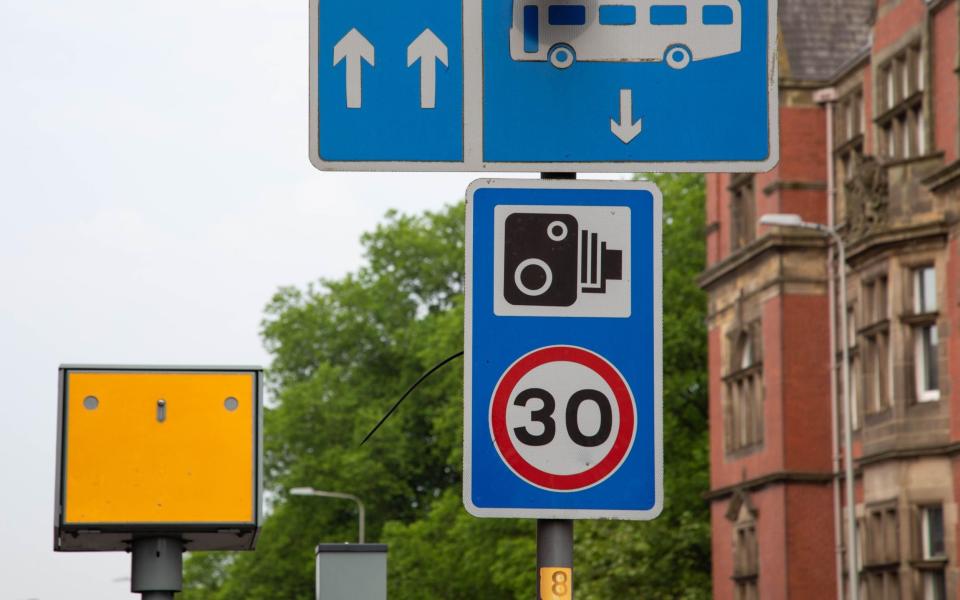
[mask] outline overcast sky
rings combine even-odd
[[[0,0],[0,372],[3,394],[0,404],[0,597],[12,600],[116,600],[129,598],[129,556],[122,554],[57,554],[52,551],[57,366],[62,363],[269,364],[257,334],[264,306],[277,288],[340,275],[360,265],[359,234],[372,228],[389,207],[415,212],[460,199],[473,174],[332,174],[316,172],[307,161],[307,0],[58,0]]]

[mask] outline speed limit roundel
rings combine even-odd
[[[636,407],[632,392],[620,372],[606,359],[586,349],[572,346],[549,346],[530,352],[513,363],[501,377],[494,391],[490,405],[490,429],[497,451],[509,468],[519,477],[535,486],[552,491],[571,492],[591,487],[606,479],[618,469],[628,455],[636,435]]]

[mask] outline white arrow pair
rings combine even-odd
[[[334,46],[334,67],[346,59],[346,88],[347,108],[358,109],[362,107],[362,61],[367,62],[371,67],[375,66],[375,47],[354,27]],[[436,105],[436,62],[441,62],[444,66],[448,66],[448,49],[443,43],[428,27],[407,48],[407,66],[411,67],[419,60],[421,69],[420,86],[420,105],[422,109],[433,109]]]
[[[642,130],[642,119],[633,122],[632,90],[628,89],[620,89],[620,122],[611,118],[610,125],[612,133],[618,137],[624,144],[628,144],[640,134]]]

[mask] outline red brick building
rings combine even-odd
[[[711,492],[714,597],[720,600],[837,599],[846,575],[840,508],[847,502],[842,493],[839,364],[841,334],[830,326],[835,311],[847,311],[853,406],[858,565],[862,599],[935,599],[960,597],[960,535],[957,502],[960,492],[960,149],[960,13],[957,0],[780,0],[780,84],[781,162],[772,172],[757,175],[707,176],[707,268],[700,281],[708,293],[711,444]],[[832,270],[840,268],[827,241],[814,232],[758,226],[757,219],[765,213],[797,213],[806,220],[835,226],[845,240],[848,305],[838,307]]]

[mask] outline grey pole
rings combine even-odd
[[[351,494],[318,490],[308,487],[298,487],[289,489],[292,495],[311,496],[332,498],[350,500],[357,504],[358,512],[358,543],[363,544],[365,541],[365,507],[363,502],[356,496]]]
[[[182,565],[183,543],[179,538],[151,538],[137,539],[133,541],[132,560],[131,592],[142,594],[142,600],[173,600],[175,593],[182,590]]]
[[[537,600],[543,599],[540,594],[541,586],[540,575],[543,568],[569,568],[572,575],[573,563],[573,520],[560,520],[538,519],[537,524]],[[573,590],[572,581],[565,581],[569,594],[566,598],[573,599]]]
[[[545,568],[569,568],[572,574],[573,564],[573,520],[564,520],[537,519],[537,588],[536,599],[541,600],[541,583],[540,578],[541,570]],[[577,173],[541,173],[541,178],[551,180],[576,180]],[[573,585],[568,581],[569,599],[573,599]]]
[[[852,398],[850,390],[849,341],[847,310],[846,261],[846,251],[844,241],[834,228],[820,224],[812,224],[804,223],[805,227],[817,230],[828,236],[837,248],[839,279],[839,318],[841,333],[841,366],[843,393],[843,412],[844,446],[843,452],[846,505],[846,539],[848,582],[848,600],[859,600],[859,574],[857,570],[857,561],[858,547],[856,537],[856,516],[855,475],[852,458],[853,447],[852,442]]]
[[[843,399],[844,471],[846,504],[846,539],[848,582],[848,600],[859,600],[859,574],[857,570],[858,560],[858,547],[856,537],[856,516],[855,475],[852,458],[852,399],[850,391],[849,347],[847,314],[846,265],[846,250],[843,240],[834,228],[822,224],[805,222],[796,214],[769,214],[760,218],[761,224],[782,227],[800,228],[817,231],[829,237],[836,246],[839,265],[839,290],[842,368]],[[837,573],[838,578],[842,577],[842,573]],[[831,304],[835,300],[830,298]]]
[[[820,229],[831,237],[838,250],[840,321],[842,348],[842,377],[844,408],[843,412],[844,436],[844,448],[845,492],[847,503],[846,519],[847,531],[847,563],[849,590],[848,599],[859,600],[859,575],[857,571],[857,559],[858,547],[856,541],[855,485],[852,458],[852,400],[850,389],[849,345],[847,315],[846,256],[844,242],[834,229],[827,227]]]

